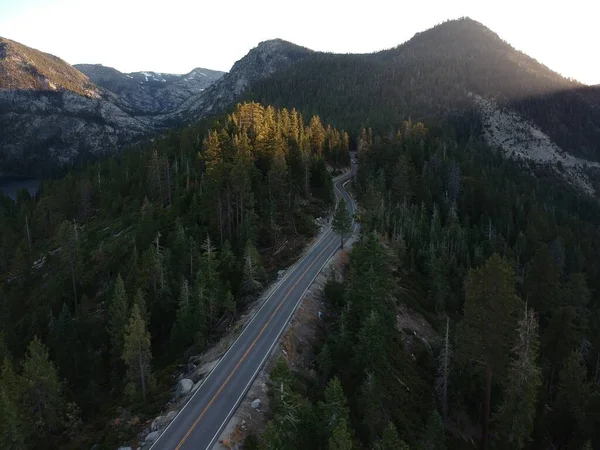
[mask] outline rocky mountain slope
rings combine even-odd
[[[230,72],[225,75],[207,90],[206,94],[191,98],[183,106],[178,114],[184,114],[191,118],[196,119],[212,113],[218,113],[233,103],[248,87],[261,80],[267,80],[272,75],[282,71],[292,66],[299,61],[315,53],[311,50],[280,39],[275,39],[260,43],[241,59],[234,64]]]
[[[138,120],[120,107],[114,94],[104,90],[92,83],[87,76],[58,58],[6,39],[0,39],[0,155],[0,175],[20,175],[41,177],[57,173],[57,168],[89,156],[106,152],[130,143],[136,138],[152,131],[152,125],[147,121]]]
[[[13,41],[0,37],[0,89],[23,91],[38,91],[45,92],[70,91],[91,98],[98,98],[100,93],[97,87],[93,85],[85,75],[55,56],[35,50]]]
[[[115,69],[98,64],[80,64],[73,66],[88,76],[91,81],[98,86],[117,95],[120,106],[134,115],[143,115],[141,116],[164,114],[177,110],[185,100],[204,91],[209,86],[222,76],[223,72],[200,68],[197,68],[186,74],[181,75],[152,72],[144,72],[122,73]]]
[[[0,47],[0,125],[4,131],[0,138],[0,176],[11,175],[44,177],[60,173],[69,165],[103,153],[113,152],[146,136],[220,112],[233,103],[248,86],[289,66],[314,52],[305,48],[280,40],[262,42],[234,65],[228,74],[199,67],[184,75],[147,72],[121,73],[115,69],[97,64],[81,64],[73,67],[58,58],[8,40],[2,40]]]

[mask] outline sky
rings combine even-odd
[[[369,0],[305,0],[292,2],[283,0],[99,0],[0,0],[0,35],[60,57],[70,63],[99,63],[126,72],[148,70],[173,73],[186,73],[196,67],[227,71],[252,48],[264,40],[279,38],[316,50],[340,53],[365,53],[393,47],[406,41],[414,35],[446,20],[467,15],[487,26],[516,48],[528,54],[557,72],[587,84],[600,84],[600,62],[597,45],[600,41],[600,28],[596,22],[600,11],[597,0],[570,0],[564,3],[545,0]]]

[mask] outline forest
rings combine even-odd
[[[472,136],[458,136],[453,128],[405,122],[383,136],[364,128],[357,139],[359,170],[353,186],[360,203],[361,240],[352,248],[345,281],[332,276],[324,289],[329,310],[329,330],[319,346],[315,366],[316,377],[288,366],[284,359],[278,360],[271,373],[272,416],[263,435],[249,437],[246,447],[264,450],[308,448],[334,450],[369,449],[600,449],[600,306],[596,294],[600,280],[600,208],[594,200],[580,196],[553,175],[504,158]],[[437,331],[438,339],[431,343],[400,328],[395,321],[401,304],[421,313]]]
[[[333,189],[331,173],[349,165],[349,135],[322,123],[317,115],[306,121],[298,111],[247,103],[236,106],[228,115],[195,124],[127,150],[119,156],[90,163],[85,169],[69,172],[63,179],[44,181],[34,199],[24,189],[14,202],[7,197],[0,197],[0,379],[0,449],[44,448],[88,448],[99,442],[103,448],[114,448],[134,438],[145,421],[162,410],[171,394],[178,365],[214,342],[272,278],[277,268],[290,263],[317,230],[315,219],[333,209]]]

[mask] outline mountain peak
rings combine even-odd
[[[90,81],[87,76],[61,59],[53,55],[42,52],[5,38],[0,37],[0,89],[4,89],[28,91],[71,91],[80,95],[97,98],[100,92]]]

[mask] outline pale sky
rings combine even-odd
[[[341,53],[362,53],[393,47],[406,41],[414,35],[448,19],[468,16],[483,23],[511,44],[559,73],[588,84],[600,84],[599,32],[600,2],[596,0],[496,0],[370,0],[361,2],[350,0],[305,0],[297,1],[275,0],[95,0],[0,0],[0,35],[60,57],[70,63],[101,63],[124,72],[147,70],[176,73],[186,73],[196,67],[228,71],[233,64],[261,41],[274,38],[280,38],[317,50]]]

